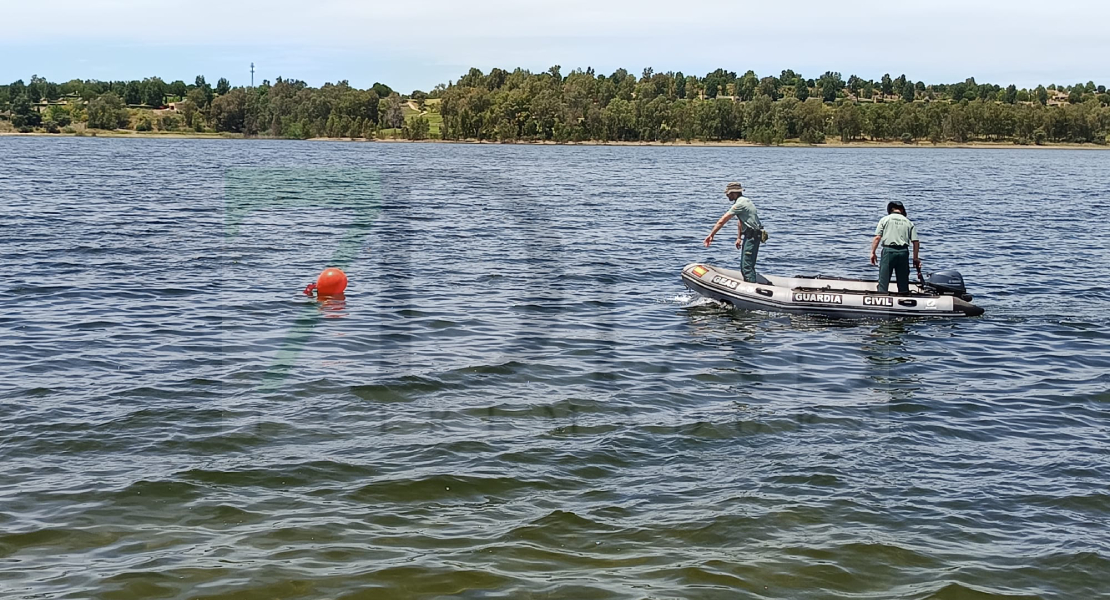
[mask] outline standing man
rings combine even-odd
[[[745,282],[757,282],[757,276],[755,268],[760,243],[766,238],[766,234],[758,217],[756,208],[751,200],[743,195],[743,189],[740,183],[732,182],[727,184],[725,194],[733,204],[716,223],[711,232],[704,240],[704,246],[709,248],[715,235],[734,215],[738,220],[738,234],[735,247],[742,250],[741,271]]]
[[[881,242],[883,247],[877,292],[887,294],[892,271],[896,274],[898,291],[902,295],[909,293],[909,246],[912,241],[913,249],[913,263],[916,268],[921,268],[921,261],[919,257],[919,241],[915,226],[907,217],[904,205],[898,201],[891,201],[887,207],[888,215],[879,221],[871,247],[870,261],[873,266],[877,263],[876,251]]]

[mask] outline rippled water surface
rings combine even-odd
[[[1110,153],[1090,151],[476,146],[246,141],[0,138],[1,311],[0,330],[0,598],[569,598],[574,599],[753,598],[1096,598],[1110,592],[1110,323],[1107,285]],[[763,273],[875,276],[866,259],[870,236],[889,199],[902,199],[921,232],[926,269],[958,268],[987,314],[982,318],[947,321],[843,322],[732,310],[685,292],[677,274],[688,261],[737,266],[730,228],[707,250],[699,242],[728,204],[721,191],[728,180],[742,180],[771,233],[758,264]],[[346,297],[318,304],[299,292],[327,264],[344,264],[351,281]]]

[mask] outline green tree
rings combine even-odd
[[[889,138],[893,123],[893,116],[888,104],[882,103],[870,106],[866,113],[864,127],[871,140],[884,140]]]
[[[107,92],[89,102],[87,110],[88,118],[87,124],[89,128],[104,129],[114,129],[126,127],[129,120],[129,116],[123,101],[119,96],[112,92]]]
[[[709,74],[703,79],[706,98],[714,98],[718,95],[724,94],[727,84],[734,83],[737,75],[733,72],[729,72],[719,68]]]
[[[183,80],[176,80],[168,85],[167,92],[179,99],[184,99],[184,98],[188,92],[188,88]]]
[[[892,87],[895,93],[901,93],[906,83],[907,79],[905,74],[902,74],[892,82]]]
[[[847,88],[849,93],[859,98],[860,96],[863,85],[863,80],[852,73],[847,80]]]
[[[428,119],[423,116],[417,116],[408,120],[404,125],[402,129],[402,136],[411,140],[420,140],[427,139],[430,127]]]
[[[247,119],[247,99],[246,94],[242,88],[236,88],[214,98],[211,103],[209,116],[216,131],[243,133],[249,133],[249,130],[245,130]]]
[[[199,75],[195,78],[194,89],[199,90],[203,96],[202,101],[197,101],[202,99],[194,97],[194,101],[197,102],[198,107],[204,108],[208,107],[214,96],[214,92],[211,86],[205,80],[204,76]]]
[[[383,127],[390,128],[397,128],[403,125],[404,121],[402,105],[400,95],[393,93],[388,96],[380,100],[378,110]]]
[[[124,102],[129,105],[138,105],[143,104],[142,87],[139,81],[129,81],[125,83],[123,98]]]
[[[797,128],[800,140],[805,143],[816,144],[824,143],[830,114],[830,110],[821,100],[814,98],[798,104],[794,110],[797,123]]]
[[[26,84],[21,79],[15,81],[8,85],[8,90],[10,98],[14,100],[19,95],[27,93]],[[27,95],[30,99],[30,94]]]
[[[967,105],[962,103],[953,105],[946,116],[943,126],[944,137],[955,142],[960,143],[966,142],[970,138],[972,130],[971,124],[967,112]]]
[[[831,102],[835,101],[837,96],[845,87],[845,83],[839,72],[832,72],[830,71],[823,74],[817,81],[818,85],[821,89],[822,97],[825,102]]]
[[[176,104],[177,111],[181,114],[185,124],[188,127],[192,127],[194,118],[195,118],[199,109],[193,100],[185,99]]]
[[[507,71],[499,68],[493,68],[485,79],[486,88],[491,91],[500,89],[503,85],[504,86],[510,75]],[[556,66],[556,72],[558,72],[558,68]],[[561,76],[559,78],[561,81]]]
[[[903,101],[910,103],[914,102],[915,98],[916,89],[912,81],[906,81],[903,85],[901,92]]]
[[[780,96],[778,91],[779,81],[774,77],[769,76],[761,79],[757,87],[757,95],[765,95],[769,97],[773,100],[777,100]]]
[[[630,141],[637,139],[635,116],[632,103],[621,98],[614,98],[602,111],[602,118],[604,129],[604,140]]]
[[[555,129],[563,121],[563,104],[559,93],[552,89],[543,89],[532,100],[529,107],[531,122],[529,128],[529,134],[544,140],[550,140],[554,138]]]
[[[913,142],[927,134],[925,115],[919,105],[910,103],[899,103],[894,106],[895,111],[892,130],[894,135],[904,142]]]
[[[794,94],[797,99],[804,102],[810,97],[809,89],[804,79],[798,78],[795,84]]]
[[[159,78],[153,77],[144,80],[140,85],[141,91],[142,104],[145,104],[154,108],[159,108],[163,106],[166,89],[166,84]]]
[[[684,87],[685,91],[685,97],[688,99],[695,99],[699,98],[701,92],[701,88],[697,77],[689,74],[686,78],[686,82]]]
[[[26,93],[22,93],[12,101],[11,117],[12,125],[17,128],[36,127],[40,125],[42,121],[41,116],[33,107],[29,97]]]
[[[378,97],[383,99],[391,96],[394,92],[389,86],[379,82],[375,82],[371,87],[371,89]],[[479,75],[482,72],[478,71]]]
[[[199,111],[207,107],[209,103],[209,98],[206,94],[204,89],[200,88],[196,88],[188,92],[186,96],[186,100],[190,101],[196,106]]]
[[[1003,101],[1008,104],[1013,105],[1017,100],[1017,95],[1018,91],[1015,84],[1011,84],[1006,88]]]
[[[50,106],[47,111],[47,120],[54,122],[58,127],[66,127],[72,123],[72,115],[68,109],[64,106],[55,104]]]
[[[863,127],[863,119],[859,105],[854,102],[845,102],[836,108],[834,119],[834,123],[835,129],[839,135],[842,142],[847,143],[859,139],[862,133]]]
[[[224,95],[229,93],[231,88],[229,81],[225,78],[220,78],[217,83],[215,90],[216,94],[220,95]]]
[[[31,77],[26,89],[26,93],[32,104],[38,103],[45,98],[47,81],[45,78],[41,77],[36,74]]]
[[[951,85],[947,87],[947,92],[950,99],[954,102],[958,102],[962,99],[967,87],[965,83],[960,82]]]
[[[749,141],[756,144],[769,145],[773,143],[775,135],[775,129],[773,103],[768,96],[759,96],[750,102],[746,103],[744,114],[744,137]]]
[[[1044,86],[1039,85],[1035,91],[1035,97],[1037,102],[1043,106],[1047,104],[1048,96],[1047,91]]]
[[[749,101],[755,98],[759,81],[754,71],[749,70],[741,77],[736,81],[736,94],[737,98],[743,101]]]
[[[884,96],[889,96],[893,95],[894,91],[894,86],[893,81],[888,73],[882,76],[881,83],[881,91]]]

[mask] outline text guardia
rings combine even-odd
[[[793,294],[793,301],[796,302],[822,303],[827,304],[843,304],[843,296],[839,294],[807,293],[797,292]]]

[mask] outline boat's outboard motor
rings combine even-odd
[[[969,302],[972,300],[972,296],[967,294],[962,275],[953,269],[930,274],[924,282],[926,288],[932,288],[937,294],[955,296]]]

